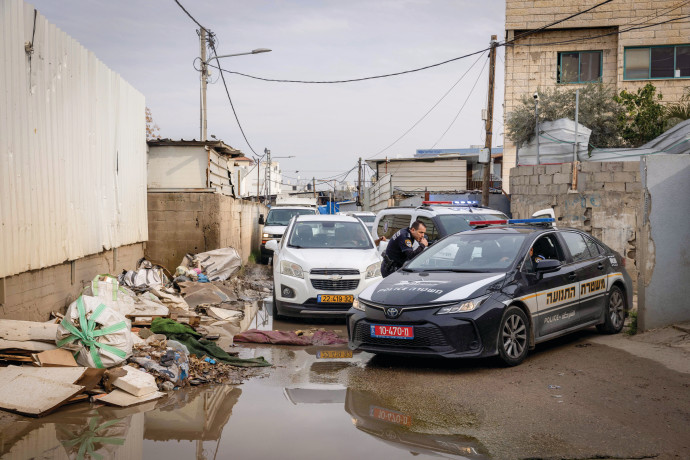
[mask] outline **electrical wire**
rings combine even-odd
[[[432,146],[433,149],[443,138],[451,128],[459,116],[466,105],[468,101],[472,95],[477,84],[482,75],[488,61],[487,59],[478,76],[467,97],[457,113],[454,118],[451,122],[448,127]]]
[[[590,40],[609,36],[622,34],[634,30],[639,30],[647,28],[665,24],[690,18],[690,15],[678,17],[663,21],[642,26],[636,26],[625,29],[587,37],[582,37],[574,39],[553,42],[533,43],[526,44],[518,43],[514,43],[513,46],[520,46],[529,47],[540,46],[557,45],[570,43]]]
[[[383,149],[367,158],[368,159],[375,157],[379,155],[389,149],[403,138],[409,133],[432,112],[464,78],[474,67],[481,59],[482,55],[481,54],[478,58],[441,97],[428,111],[409,128],[393,142]]]

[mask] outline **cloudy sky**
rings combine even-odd
[[[303,84],[263,82],[232,74],[226,76],[233,102],[249,142],[259,155],[268,147],[274,156],[295,156],[280,161],[285,176],[326,178],[351,169],[359,157],[411,157],[417,148],[459,148],[485,143],[481,111],[486,105],[488,81],[488,53],[407,75],[345,84]],[[397,72],[428,65],[486,48],[493,33],[504,38],[504,1],[498,0],[269,0],[179,0],[198,21],[217,35],[217,52],[222,55],[269,47],[273,52],[221,59],[225,69],[268,78],[302,80],[339,80]],[[199,53],[197,27],[172,0],[93,0],[35,0],[32,4],[46,17],[96,55],[143,94],[163,137],[199,139],[199,75],[193,64]],[[208,90],[208,133],[252,156],[251,149],[242,137],[217,72],[213,69]],[[502,144],[503,49],[499,47],[496,74],[497,81],[494,146]],[[421,118],[453,85],[457,84],[429,115],[394,145],[386,149]]]

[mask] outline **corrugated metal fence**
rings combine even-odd
[[[49,266],[147,239],[145,109],[144,97],[91,53],[35,11],[32,6],[19,0],[0,0],[0,277]],[[32,43],[34,52],[27,52],[24,45]]]

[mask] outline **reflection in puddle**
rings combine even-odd
[[[401,411],[394,407],[386,407],[388,403],[371,393],[348,389],[346,394],[345,409],[351,416],[353,425],[358,429],[369,434],[380,438],[383,442],[408,451],[413,455],[421,454],[454,458],[484,459],[489,458],[488,451],[477,439],[468,436],[451,434],[439,434],[425,432],[426,423],[420,419],[417,414]]]

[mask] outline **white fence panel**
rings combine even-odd
[[[390,200],[392,197],[392,178],[390,174],[388,174],[381,177],[370,189],[370,209],[375,212],[385,208],[390,205]]]
[[[32,6],[20,0],[0,0],[0,255],[0,278],[57,264],[120,246],[147,240],[145,106],[144,96],[102,63],[90,52],[35,11]],[[25,44],[33,42],[33,53],[25,52]]]

